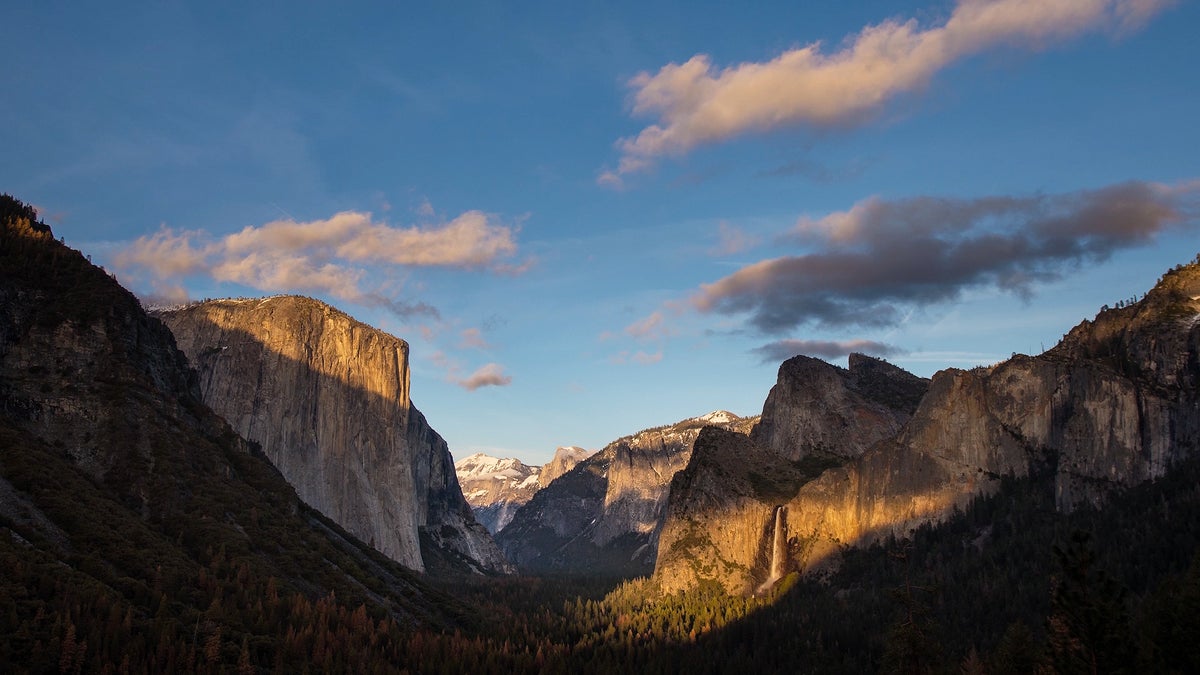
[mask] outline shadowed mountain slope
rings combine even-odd
[[[326,662],[333,668],[351,658],[395,659],[403,626],[442,626],[466,620],[462,607],[304,505],[263,455],[202,403],[196,378],[166,327],[145,313],[135,298],[77,252],[60,244],[30,209],[9,196],[0,196],[0,569],[0,606],[0,663],[22,670],[99,672],[124,665],[134,672],[232,668],[241,661],[263,668],[299,669],[301,664]],[[344,636],[345,654],[325,654],[314,628],[320,623]]]

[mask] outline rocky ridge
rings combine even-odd
[[[511,562],[530,572],[596,572],[621,575],[649,574],[654,561],[671,478],[686,465],[701,429],[712,424],[747,434],[758,418],[742,418],[723,410],[669,425],[645,430],[612,442],[537,493],[496,537]]]
[[[476,453],[455,462],[455,470],[465,498],[471,506],[478,521],[494,534],[505,526],[519,507],[528,501],[540,487],[539,478],[540,467],[531,467],[514,458],[497,458],[481,453]]]
[[[1040,356],[1019,355],[993,367],[938,372],[909,420],[893,436],[880,439],[857,456],[828,453],[839,467],[797,467],[787,446],[757,444],[714,433],[701,436],[691,464],[674,482],[655,575],[665,591],[690,587],[706,579],[716,580],[731,592],[750,593],[764,580],[769,527],[775,506],[784,506],[789,552],[788,569],[813,571],[835,563],[840,546],[866,544],[891,535],[904,537],[912,527],[941,518],[976,495],[995,492],[1001,475],[1025,476],[1035,472],[1053,482],[1058,509],[1066,511],[1083,501],[1099,503],[1110,490],[1162,476],[1172,463],[1195,452],[1200,431],[1200,263],[1171,270],[1141,301],[1119,309],[1108,309],[1073,329],[1058,345]],[[778,419],[777,398],[769,398],[762,417]],[[783,478],[762,489],[770,466]],[[798,417],[808,420],[822,417],[811,410],[800,410]],[[780,367],[781,385],[796,369]],[[802,382],[787,382],[788,390],[803,390]],[[821,400],[820,392],[791,400]],[[726,534],[732,529],[741,533],[732,540]]]
[[[197,370],[202,398],[240,434],[256,443],[306,502],[385,554],[414,570],[425,570],[430,556],[478,571],[503,572],[509,567],[487,531],[478,524],[462,495],[447,445],[410,401],[408,344],[318,301],[291,295],[249,300],[215,300],[155,312],[172,331],[179,346]]]
[[[514,458],[497,458],[481,453],[473,454],[455,463],[455,470],[466,500],[471,506],[478,521],[494,534],[500,531],[511,521],[517,510],[531,499],[535,493],[569,470],[592,453],[576,446],[558,447],[552,460],[543,466],[530,466]]]
[[[846,370],[814,357],[798,356],[784,362],[780,367],[777,382],[768,394],[760,421],[751,432],[751,440],[790,460],[816,455],[847,459],[860,456],[872,445],[882,439],[894,436],[911,416],[929,387],[929,380],[918,377],[885,361],[861,354],[850,354]]]
[[[79,253],[62,245],[29,207],[0,194],[0,559],[4,560],[0,597],[12,599],[0,625],[22,669],[97,672],[124,661],[137,671],[184,670],[188,646],[207,641],[215,650],[192,658],[192,668],[233,668],[241,638],[263,647],[263,659],[297,669],[296,658],[275,651],[289,627],[265,615],[263,601],[302,605],[324,597],[332,615],[347,616],[359,606],[387,633],[398,635],[397,625],[442,625],[456,603],[425,585],[417,575],[372,550],[305,505],[260,452],[202,403],[197,379],[164,324],[146,314],[137,299]],[[263,621],[246,621],[236,640],[211,619],[214,606],[223,616],[260,615]],[[74,653],[38,647],[62,639],[64,632],[89,645]]]

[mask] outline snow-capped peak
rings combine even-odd
[[[738,415],[732,413],[724,410],[717,410],[696,418],[695,420],[711,424],[726,424],[731,423],[740,419]]]
[[[536,472],[536,468],[529,467],[516,458],[499,458],[481,453],[475,453],[455,463],[456,474],[461,478],[466,476],[479,477],[491,475],[495,478],[510,478],[527,475],[531,471]]]
[[[555,455],[555,459],[562,458],[566,458],[580,460],[590,456],[592,452],[584,448],[577,446],[561,446],[556,449]]]

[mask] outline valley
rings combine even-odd
[[[902,2],[460,2],[450,3],[13,2],[0,4],[0,465],[0,674],[772,675],[776,674],[1067,675],[1200,673],[1200,168],[1199,3],[1173,0],[906,0]]]
[[[1007,672],[1141,669],[1189,671],[1198,664],[1193,642],[1200,575],[1200,259],[1167,271],[1139,302],[1100,311],[1042,354],[920,378],[874,356],[851,354],[846,369],[805,355],[785,360],[759,415],[744,417],[720,410],[623,436],[594,452],[569,445],[542,467],[476,453],[459,460],[411,400],[407,343],[316,300],[294,296],[208,301],[149,312],[102,270],[58,241],[32,208],[6,195],[0,237],[0,441],[0,557],[7,572],[0,587],[1,661],[10,671],[181,671],[536,672]]]

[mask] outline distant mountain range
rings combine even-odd
[[[530,466],[514,458],[497,458],[479,452],[455,462],[455,470],[465,498],[472,508],[478,521],[494,534],[504,528],[511,520],[518,508],[528,502],[535,493],[569,470],[592,453],[582,448],[574,446],[558,447],[552,460],[543,466]]]
[[[496,536],[510,562],[526,572],[591,573],[625,576],[648,574],[652,568],[671,478],[688,464],[694,442],[703,427],[715,426],[747,433],[757,418],[743,418],[726,411],[717,411],[670,425],[648,429],[617,439],[538,491]]]

